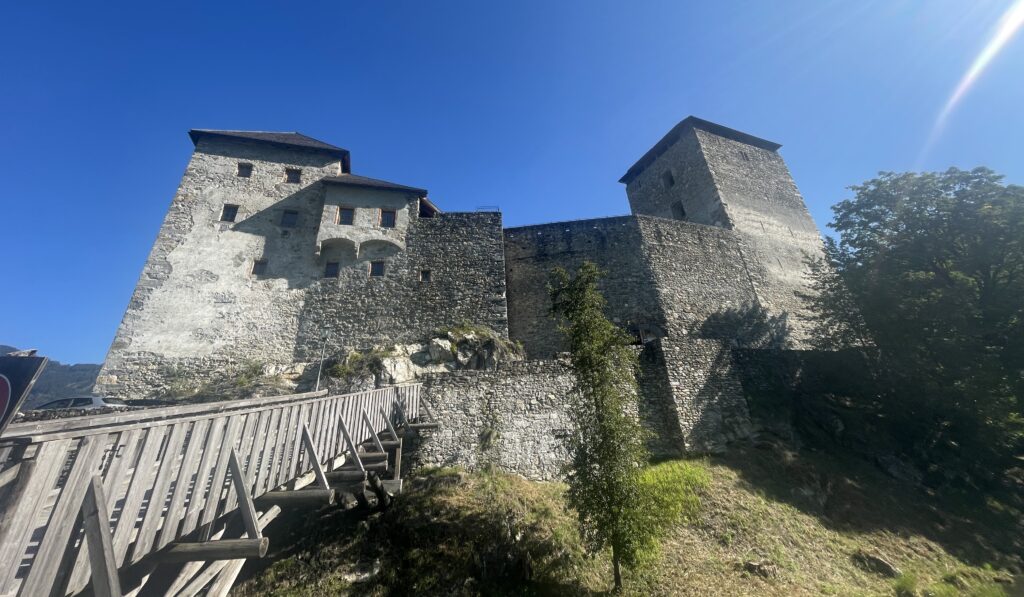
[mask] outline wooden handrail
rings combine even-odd
[[[248,527],[254,528],[253,500],[315,470],[322,485],[326,482],[319,465],[333,460],[387,428],[398,407],[415,417],[419,413],[419,384],[410,384],[329,397],[325,391],[234,401],[176,406],[10,425],[0,444],[0,595],[74,595],[89,585],[91,570],[101,570],[83,548],[87,536],[93,545],[106,531],[103,570],[125,568],[173,548],[182,552],[181,541],[197,532],[201,542],[220,535],[226,516],[241,503]],[[84,499],[90,516],[88,534],[83,533],[80,517]],[[235,563],[223,569],[237,575],[240,564]]]

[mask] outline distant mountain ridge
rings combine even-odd
[[[22,407],[22,411],[50,401],[73,396],[90,395],[101,365],[97,364],[80,364],[66,365],[56,360],[50,359]],[[0,356],[20,349],[7,345],[0,345]]]

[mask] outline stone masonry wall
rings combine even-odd
[[[385,242],[365,243],[335,278],[324,278],[325,260],[332,259],[329,246],[319,255],[317,234],[324,212],[325,185],[317,180],[340,174],[340,160],[320,153],[214,138],[201,139],[186,170],[97,381],[96,390],[112,397],[144,398],[173,376],[196,382],[217,374],[231,363],[257,362],[269,365],[288,365],[318,356],[325,330],[330,333],[332,347],[356,347],[418,339],[437,328],[475,322],[507,334],[501,218],[496,213],[440,214],[434,218],[418,218],[416,195],[363,189],[349,190],[347,198],[358,202],[400,201],[405,250]],[[219,221],[225,203],[240,206],[234,223]],[[370,259],[386,261],[384,277],[368,277]],[[301,184],[285,183],[285,166],[302,168]],[[287,209],[299,212],[295,226],[283,227],[282,216]],[[254,164],[251,177],[237,177],[238,162]],[[254,276],[253,263],[266,259],[266,272]],[[423,269],[431,270],[430,282],[419,281]]]
[[[271,146],[218,139],[202,139],[193,153],[113,342],[97,382],[97,390],[118,397],[142,397],[168,364],[183,364],[185,374],[206,374],[208,369],[235,360],[259,360],[267,362],[290,362],[304,294],[282,275],[286,272],[312,271],[315,266],[307,247],[313,240],[307,218],[301,218],[296,229],[280,230],[269,214],[288,208],[308,212],[316,209],[320,201],[317,187],[306,186],[306,181],[340,173],[340,160],[321,153],[287,150]],[[273,251],[265,280],[251,276],[253,261]],[[236,225],[219,222],[224,204],[240,205]],[[303,184],[285,183],[285,167],[302,167]],[[238,162],[253,163],[253,174],[247,178],[236,176]],[[232,230],[241,223],[251,227],[245,234]]]
[[[394,251],[387,261],[386,275],[382,278],[369,278],[363,268],[343,268],[340,279],[317,279],[308,288],[300,321],[294,357],[297,362],[318,358],[325,333],[329,334],[328,351],[346,348],[368,348],[376,344],[410,343],[424,340],[432,331],[465,323],[486,325],[503,336],[508,334],[508,317],[506,309],[501,217],[499,213],[443,213],[431,218],[416,219],[409,227],[405,251]],[[421,270],[431,271],[429,283],[420,280]]]
[[[626,329],[643,324],[662,324],[653,290],[653,275],[642,255],[640,230],[634,217],[621,217],[574,221],[505,229],[505,261],[508,290],[509,331],[511,338],[522,342],[529,358],[549,358],[564,349],[559,330],[549,315],[550,303],[548,288],[552,270],[559,265],[573,274],[584,261],[592,261],[608,274],[599,285],[608,303],[608,317]]]
[[[750,266],[750,275],[761,305],[773,316],[785,316],[792,346],[804,346],[810,330],[811,320],[799,295],[809,291],[805,259],[810,258],[823,259],[821,237],[791,176],[782,157],[776,152],[755,147],[700,130],[696,130],[704,156],[733,228],[740,236],[746,261]]]
[[[564,407],[564,401],[572,386],[572,377],[565,365],[555,361],[526,361],[508,364],[498,371],[464,371],[426,376],[423,380],[423,395],[429,402],[432,411],[441,423],[440,429],[424,433],[422,439],[409,451],[413,465],[448,466],[458,465],[474,471],[491,464],[531,479],[548,480],[557,478],[567,455],[560,436],[569,426]]]

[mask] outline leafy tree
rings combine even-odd
[[[834,221],[829,225],[839,233],[838,242],[828,238],[825,249],[830,264],[813,264],[812,274],[818,294],[807,298],[818,319],[818,344],[823,347],[870,346],[877,350],[878,362],[884,376],[888,407],[908,447],[934,466],[939,461],[990,476],[1010,463],[1021,447],[1024,405],[1024,187],[1003,184],[1002,177],[984,167],[965,172],[954,168],[942,173],[887,173],[853,188],[855,196],[834,206]]]
[[[651,520],[643,515],[649,501],[639,489],[642,468],[648,459],[644,431],[637,419],[637,354],[630,349],[631,339],[627,333],[613,324],[604,316],[605,300],[595,286],[602,272],[592,263],[586,262],[572,279],[564,269],[556,269],[550,290],[553,314],[563,317],[560,327],[569,343],[571,368],[575,376],[575,391],[569,400],[568,412],[575,426],[567,440],[571,458],[567,466],[567,502],[578,513],[581,533],[587,548],[593,553],[611,547],[616,591],[622,588],[620,565],[631,567],[639,563],[643,550],[657,531],[657,525],[645,526]]]

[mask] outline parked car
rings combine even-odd
[[[128,406],[123,400],[98,396],[81,396],[57,400],[48,402],[36,407],[34,410],[66,409],[70,408],[81,409],[96,409],[108,407],[124,407]]]

